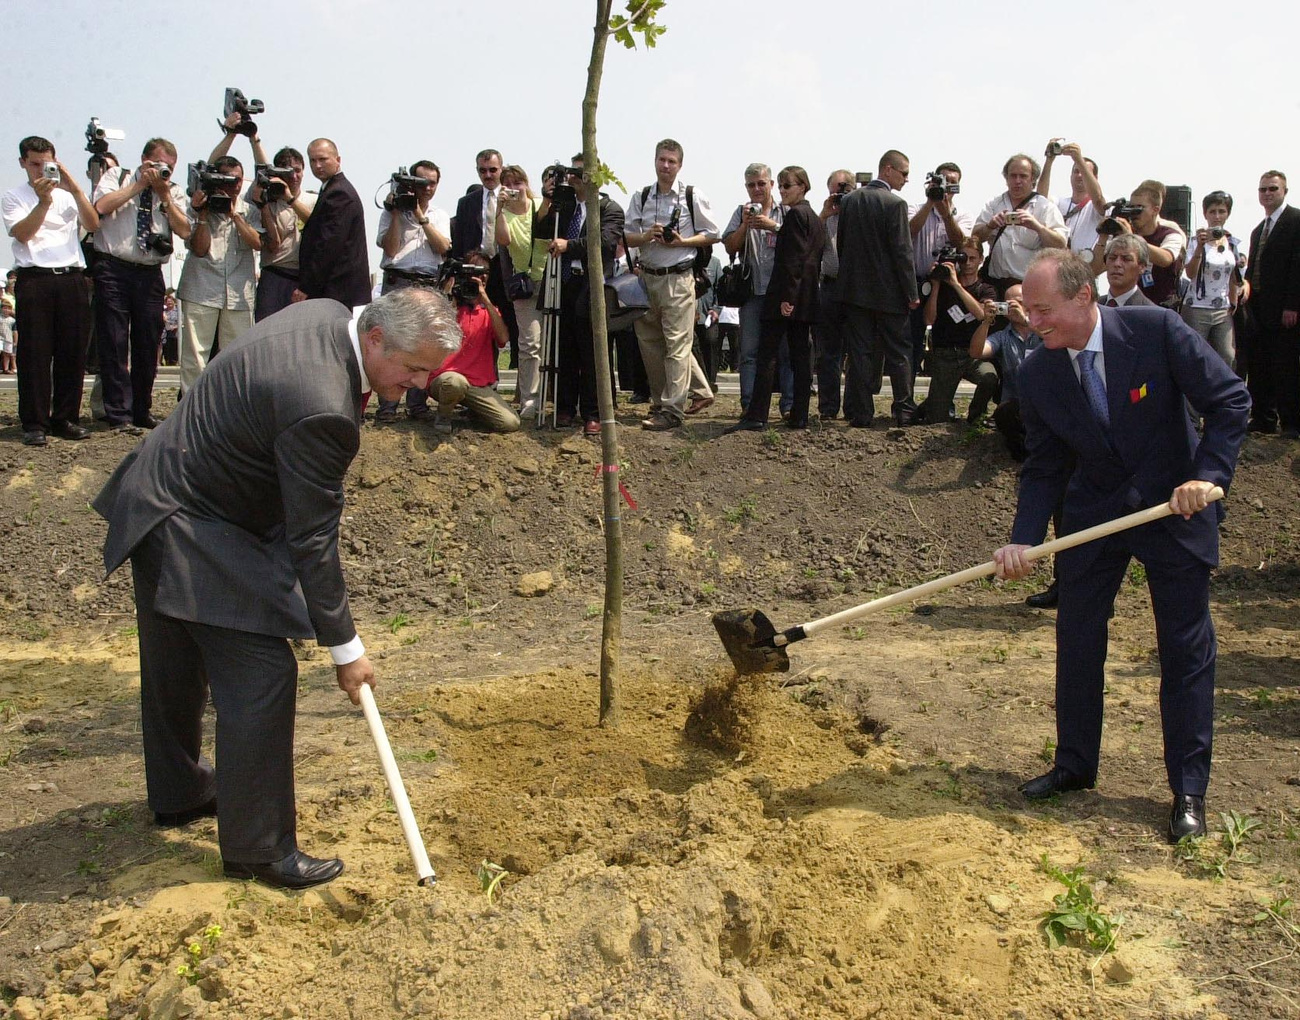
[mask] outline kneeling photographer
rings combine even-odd
[[[509,331],[499,312],[487,296],[488,259],[480,253],[472,253],[463,261],[450,257],[442,263],[440,281],[442,288],[454,298],[463,339],[459,350],[447,357],[438,370],[430,375],[427,391],[438,403],[438,413],[435,430],[446,433],[452,432],[452,420],[456,407],[463,404],[472,416],[493,432],[513,432],[520,427],[520,419],[496,390],[498,351],[509,345]]]
[[[432,287],[436,285],[444,257],[451,248],[449,214],[430,205],[440,180],[440,168],[430,160],[419,160],[408,168],[400,167],[390,177],[388,194],[384,197],[375,244],[381,249],[382,293],[414,286]],[[406,394],[407,415],[415,420],[428,414],[427,391],[420,389],[409,389]],[[375,415],[375,423],[390,423],[396,420],[398,402],[381,399]]]
[[[235,157],[225,156],[210,164],[201,161],[189,166],[187,190],[190,196],[190,235],[185,244],[191,255],[185,261],[176,295],[181,302],[180,383],[182,395],[193,386],[216,346],[218,351],[252,327],[256,285],[254,252],[261,251],[262,237],[249,222],[255,213],[240,192],[243,180],[243,167]]]
[[[984,301],[996,299],[994,287],[978,278],[982,259],[982,244],[973,238],[966,238],[961,246],[946,245],[936,253],[936,262],[928,276],[929,291],[924,304],[926,325],[931,327],[931,347],[926,358],[931,370],[928,396],[912,415],[910,424],[931,424],[951,420],[953,401],[959,382],[964,378],[977,386],[966,417],[969,424],[978,423],[986,413],[989,403],[998,393],[999,381],[996,371],[989,363],[971,359],[969,351],[975,340],[983,341],[993,320],[985,314]]]

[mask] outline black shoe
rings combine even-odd
[[[73,441],[86,439],[91,435],[90,430],[79,425],[68,422],[52,423],[51,434],[63,439]]]
[[[204,817],[215,817],[217,813],[217,798],[213,797],[194,808],[179,812],[154,812],[155,824],[160,827],[169,828],[181,827]]]
[[[1018,789],[1028,800],[1041,800],[1060,793],[1088,789],[1095,787],[1095,780],[1078,776],[1058,766],[1054,766],[1050,771],[1021,785]]]
[[[296,850],[280,860],[267,863],[244,863],[228,861],[223,864],[224,875],[229,878],[242,879],[256,879],[270,886],[289,889],[304,889],[331,881],[342,873],[345,864],[339,858],[321,859],[311,857],[300,850]]]
[[[628,399],[628,404],[642,404],[650,402],[650,397],[648,393],[633,393]]]
[[[1252,419],[1248,422],[1247,431],[1252,433],[1267,434],[1274,434],[1277,428],[1276,423],[1260,419]]]
[[[766,424],[753,420],[742,417],[739,421],[723,430],[723,434],[729,434],[746,431],[763,431],[767,428]]]
[[[859,419],[851,419],[849,423],[850,427],[855,428],[871,428],[873,423],[871,418],[863,419],[857,418]]]
[[[808,419],[806,418],[798,419],[790,418],[787,423],[789,429],[794,430],[806,430],[808,427]]]
[[[47,436],[44,431],[36,430],[24,432],[22,438],[23,445],[37,447],[47,446]]]
[[[142,429],[131,422],[118,422],[110,425],[110,432],[135,436],[142,435]]]
[[[137,427],[142,429],[151,430],[157,427],[161,422],[160,420],[151,415],[146,415],[145,417],[134,422]]]
[[[1059,604],[1059,593],[1057,581],[1053,581],[1049,587],[1045,590],[1026,597],[1025,604],[1033,608],[1043,609],[1054,608]]]
[[[1169,819],[1168,834],[1171,843],[1177,843],[1186,836],[1205,836],[1207,831],[1205,816],[1204,797],[1195,795],[1175,795]]]

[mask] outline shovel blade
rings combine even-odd
[[[791,666],[785,648],[775,646],[776,630],[765,614],[757,610],[730,610],[714,614],[712,620],[727,653],[739,674],[787,672]]]

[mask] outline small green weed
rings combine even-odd
[[[761,445],[769,449],[776,449],[781,447],[784,441],[780,433],[775,428],[769,428],[762,433],[759,440]]]
[[[1146,585],[1147,581],[1147,575],[1145,567],[1139,562],[1133,561],[1129,566],[1127,573],[1128,583],[1134,587],[1141,587]]]
[[[725,510],[724,517],[729,523],[736,524],[756,519],[758,515],[758,507],[756,498],[752,495],[747,495],[737,504]]]
[[[1085,868],[1080,864],[1065,872],[1050,863],[1045,852],[1039,862],[1040,870],[1065,886],[1065,891],[1052,898],[1054,907],[1045,912],[1041,923],[1050,945],[1054,948],[1069,944],[1082,946],[1105,955],[1113,949],[1123,922],[1122,916],[1111,917],[1103,911],[1095,897],[1091,886],[1085,879]]]
[[[1179,859],[1218,881],[1227,877],[1230,867],[1234,864],[1254,863],[1255,859],[1245,848],[1245,844],[1262,824],[1259,820],[1242,815],[1234,811],[1219,814],[1225,829],[1219,838],[1187,836],[1180,840],[1175,849],[1175,854]]]
[[[1049,736],[1044,738],[1044,744],[1039,753],[1039,757],[1045,762],[1050,763],[1054,762],[1055,758],[1056,742]]]
[[[187,959],[176,968],[176,973],[192,985],[196,984],[199,978],[197,968],[201,961],[214,951],[223,933],[219,924],[211,924],[200,933],[201,938],[190,942],[186,947]]]
[[[509,872],[504,868],[484,858],[481,862],[477,872],[477,875],[481,888],[491,905],[495,899],[499,892],[500,886],[504,878]]]
[[[412,619],[405,612],[399,612],[384,623],[390,633],[395,635],[402,629],[408,626],[412,623]]]
[[[700,594],[707,597],[716,594],[717,590],[717,585],[711,581],[702,582],[699,588]]]
[[[603,605],[593,603],[585,606],[583,616],[583,620],[589,620],[597,617],[601,615],[603,611]]]

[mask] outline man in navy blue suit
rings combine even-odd
[[[1067,250],[1044,250],[1033,262],[1023,284],[1023,302],[1044,346],[1025,359],[1018,377],[1027,446],[1011,543],[995,552],[999,578],[1024,578],[1033,569],[1023,552],[1042,540],[1053,510],[1063,499],[1062,534],[1072,532],[1167,501],[1174,516],[1063,552],[1056,559],[1060,596],[1057,624],[1057,747],[1054,768],[1019,788],[1029,800],[1094,786],[1098,769],[1108,622],[1116,594],[1133,555],[1145,566],[1153,606],[1161,667],[1160,701],[1168,781],[1174,796],[1168,831],[1170,841],[1205,833],[1205,797],[1210,771],[1216,642],[1209,610],[1209,574],[1218,562],[1219,504],[1206,511],[1213,487],[1229,488],[1251,405],[1244,385],[1206,343],[1170,310],[1154,307],[1115,309],[1096,306],[1091,268]],[[1205,420],[1199,441],[1186,404]]]

